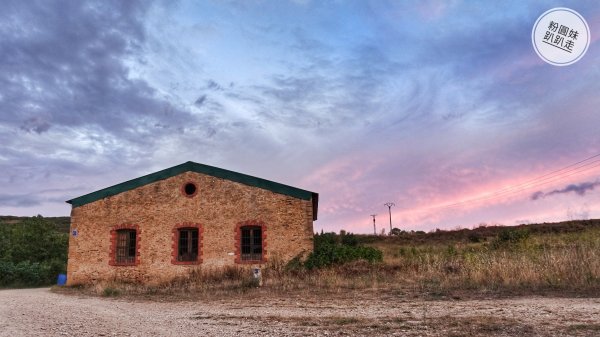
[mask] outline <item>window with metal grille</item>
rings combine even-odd
[[[198,257],[199,232],[197,228],[183,228],[178,230],[178,250],[177,261],[197,261]]]
[[[121,229],[116,231],[116,237],[117,241],[116,243],[115,262],[119,264],[134,264],[136,255],[136,230],[130,229]]]
[[[241,261],[261,261],[262,259],[263,248],[262,237],[262,228],[259,226],[245,226],[240,228],[241,232]]]

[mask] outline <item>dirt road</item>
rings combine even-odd
[[[548,298],[534,297],[507,299],[427,301],[364,293],[345,294],[329,296],[264,296],[188,301],[135,300],[68,295],[51,292],[48,288],[34,289],[0,290],[0,336],[171,336],[178,335],[219,336],[342,336],[346,335],[395,336],[600,336],[600,298]]]

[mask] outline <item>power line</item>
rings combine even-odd
[[[568,166],[564,168],[532,179],[523,183],[506,187],[493,193],[500,193],[498,192],[508,191],[525,187],[529,188],[531,184],[535,185],[539,185],[539,183],[543,181],[552,180],[565,174],[574,171],[576,171],[587,166],[589,166],[595,163],[600,163],[600,159],[587,163],[578,167],[567,169],[573,165]],[[580,171],[583,172],[588,169]],[[561,171],[565,172],[557,173]],[[592,166],[596,167],[597,165]]]
[[[423,209],[419,211],[412,211],[419,213],[439,209],[450,208],[475,202],[494,199],[521,192],[531,188],[543,185],[585,172],[600,166],[600,159],[585,163],[590,160],[595,158],[600,157],[600,153],[583,160],[537,177],[516,185],[512,185],[482,196],[445,205],[434,206]]]
[[[544,181],[555,178],[564,174],[572,171],[576,171],[584,167],[600,162],[600,159],[598,159],[575,168],[570,167],[576,166],[589,160],[600,156],[598,153],[597,155],[590,157],[576,163],[569,165],[557,170],[548,173],[531,179],[522,183],[515,185],[508,186],[491,193],[489,194],[498,194],[502,192],[517,189],[524,187],[532,187],[531,184],[536,184],[541,181]]]
[[[597,165],[587,168],[583,170],[577,171],[570,174],[562,175],[563,174],[551,177],[546,178],[536,182],[534,181],[527,183],[512,186],[504,190],[499,190],[488,195],[483,196],[455,203],[451,205],[459,204],[472,201],[493,199],[504,196],[513,194],[527,190],[534,187],[540,186],[556,181],[575,175],[588,171],[592,169],[600,166],[600,159]],[[579,168],[583,168],[583,166]]]
[[[534,187],[540,186],[557,181],[561,180],[565,178],[585,172],[597,167],[600,167],[600,162],[598,164],[581,171],[572,173],[567,175],[552,177],[556,179],[554,179],[542,182],[521,188],[516,190],[508,191],[501,193],[471,199],[444,206],[442,207],[448,207],[461,204],[466,203],[473,201],[478,201],[489,200],[498,198],[517,193],[530,189]]]

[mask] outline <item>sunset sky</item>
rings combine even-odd
[[[406,230],[470,227],[483,223],[515,224],[600,217],[600,4],[596,1],[300,1],[3,1],[0,16],[0,215],[62,216],[71,213],[65,200],[191,160],[268,179],[320,193],[319,217],[314,230],[372,233],[371,214],[377,214],[377,227],[389,229],[388,210],[384,203],[395,202],[392,212],[394,226]],[[582,14],[590,27],[591,43],[584,57],[573,65],[558,67],[543,62],[532,48],[531,31],[539,15],[554,7],[568,7]]]

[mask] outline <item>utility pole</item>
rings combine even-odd
[[[393,234],[392,233],[392,224],[391,211],[391,207],[396,205],[392,202],[386,202],[388,203],[383,204],[388,207],[389,212],[389,216],[390,230],[389,235]]]
[[[375,218],[377,214],[373,214],[371,215],[373,218],[373,223],[374,231],[374,235],[377,235],[376,228],[376,222]]]

